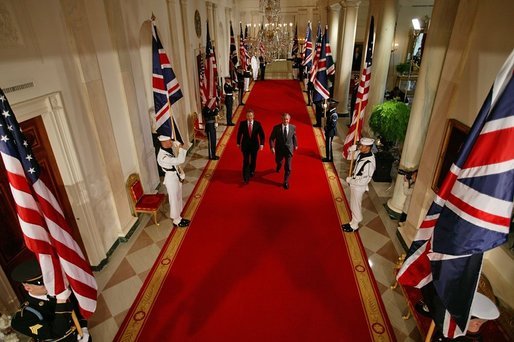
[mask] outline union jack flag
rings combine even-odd
[[[15,203],[21,229],[23,233],[26,246],[34,253],[38,260],[41,268],[45,287],[50,295],[55,295],[61,293],[69,286],[76,296],[82,316],[87,319],[94,313],[97,303],[97,285],[89,264],[86,260],[79,246],[73,237],[60,205],[45,181],[45,174],[33,154],[30,146],[20,127],[3,91],[0,88],[0,152],[5,167],[11,190]]]
[[[237,78],[236,70],[236,66],[238,62],[237,48],[235,40],[235,38],[232,26],[232,22],[230,20],[230,51],[229,68],[229,72],[233,83],[236,82]]]
[[[397,276],[398,281],[403,285],[421,288],[426,302],[438,328],[446,337],[452,338],[465,335],[470,317],[470,310],[478,283],[484,252],[502,244],[507,241],[513,208],[514,190],[514,50],[497,76],[494,84],[477,116],[468,136],[460,151],[456,162],[452,166],[426,216],[420,227],[406,259]]]
[[[331,49],[329,41],[328,32],[328,26],[326,26],[325,31],[325,45],[326,63],[327,75],[334,75],[335,73],[335,66],[331,52]]]
[[[312,23],[308,22],[305,41],[305,45],[303,59],[302,64],[305,68],[307,75],[310,75],[310,70],[312,66],[313,56],[312,35],[311,24]]]
[[[171,113],[171,105],[183,97],[180,86],[171,66],[170,61],[163,47],[158,35],[156,25],[154,20],[152,20],[152,64],[153,74],[152,78],[156,128],[158,134],[169,136],[183,143],[179,129],[174,118]],[[171,127],[174,127],[173,133]],[[171,124],[171,119],[174,122]]]
[[[215,55],[210,37],[209,30],[209,26],[207,22],[206,54],[205,59],[205,65],[203,72],[203,78],[200,80],[202,81],[200,87],[203,94],[202,99],[202,105],[207,107],[212,110],[218,106],[218,98],[217,75],[217,67]]]
[[[325,35],[323,35],[322,40],[320,46],[319,58],[316,64],[316,77],[313,82],[315,92],[313,96],[313,101],[315,102],[327,99],[331,96],[330,95],[328,88],[327,70],[326,65],[327,65],[326,52],[326,36],[327,31],[325,31]]]
[[[359,140],[361,136],[363,118],[368,101],[369,86],[370,84],[373,48],[374,32],[374,17],[371,16],[367,48],[366,53],[365,64],[361,74],[355,106],[352,115],[352,120],[343,147],[343,156],[347,159],[349,152],[349,148]]]
[[[310,77],[310,82],[314,82],[316,75],[318,71],[318,62],[320,58],[322,42],[322,38],[321,25],[322,24],[318,23],[317,36],[314,55],[312,65]]]

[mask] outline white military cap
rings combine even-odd
[[[359,144],[361,145],[372,146],[374,142],[374,139],[369,138],[365,137],[364,137],[360,139]]]
[[[471,308],[470,312],[471,316],[481,319],[488,320],[493,320],[499,317],[500,313],[497,307],[489,298],[482,294],[478,292],[476,292]]]
[[[158,138],[159,141],[167,141],[172,139],[168,136],[163,135],[159,135]]]

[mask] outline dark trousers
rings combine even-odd
[[[285,170],[284,177],[284,183],[288,183],[288,181],[290,174],[291,170],[292,154],[291,155],[288,151],[286,152],[282,152],[277,150],[275,155],[275,159],[277,166],[279,169],[282,165],[282,160],[284,160],[284,172]]]
[[[226,113],[227,125],[230,124],[232,124],[232,115],[233,97],[231,96],[226,96],[225,99]]]
[[[326,158],[331,161],[333,161],[333,153],[332,144],[334,137],[332,136],[326,136],[325,146],[326,154]]]
[[[260,80],[264,80],[265,78],[265,71],[266,67],[264,66],[260,66]]]
[[[323,108],[320,103],[319,105],[318,102],[315,106],[316,109],[315,114],[316,121],[315,126],[317,127],[321,127],[322,123],[323,112]]]
[[[205,130],[208,140],[208,153],[209,159],[213,158],[216,154],[216,132],[215,121],[211,122],[207,121],[205,125]]]
[[[243,85],[239,85],[238,96],[238,102],[239,100],[238,104],[241,105],[243,104],[244,87],[244,83]]]
[[[245,149],[247,150],[243,150],[243,179],[244,181],[248,181],[251,175],[255,172],[258,149]]]

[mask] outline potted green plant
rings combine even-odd
[[[410,114],[410,107],[403,102],[395,100],[388,100],[374,107],[369,121],[369,125],[374,134],[379,137],[382,147],[376,154],[377,166],[373,179],[378,182],[391,182],[391,168],[395,160],[399,159],[399,151],[401,151],[401,146],[405,138]]]
[[[409,73],[411,67],[411,63],[410,62],[406,62],[404,63],[400,63],[396,65],[396,70],[399,75],[400,73],[400,75]]]

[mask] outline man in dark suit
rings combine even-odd
[[[219,156],[216,155],[216,144],[217,140],[216,135],[216,117],[218,114],[218,108],[211,109],[206,106],[202,109],[202,113],[205,123],[205,132],[208,138],[208,154],[209,160],[219,160]]]
[[[265,136],[263,129],[260,122],[254,120],[254,110],[248,109],[246,115],[247,120],[241,121],[238,129],[237,138],[237,145],[241,150],[243,154],[243,180],[246,185],[249,181],[250,177],[254,175],[256,167],[256,163],[258,151],[263,149],[264,146]]]
[[[325,158],[321,158],[323,162],[333,162],[333,155],[332,144],[333,140],[337,133],[337,127],[336,129],[338,116],[336,109],[338,101],[331,99],[328,101],[329,107],[329,111],[327,114],[326,122],[324,130],[325,136],[325,149],[326,151]]]
[[[232,126],[236,125],[232,122],[232,116],[233,96],[233,92],[232,81],[230,77],[231,76],[226,76],[225,79],[224,89],[225,97],[226,114],[227,126]]]
[[[296,127],[290,124],[290,115],[287,113],[282,113],[282,123],[275,126],[273,129],[269,139],[271,150],[275,155],[276,167],[276,172],[279,172],[282,165],[282,160],[284,160],[284,170],[285,170],[283,187],[288,190],[289,186],[288,180],[290,175],[291,167],[291,162],[294,150],[298,149],[296,133]]]

